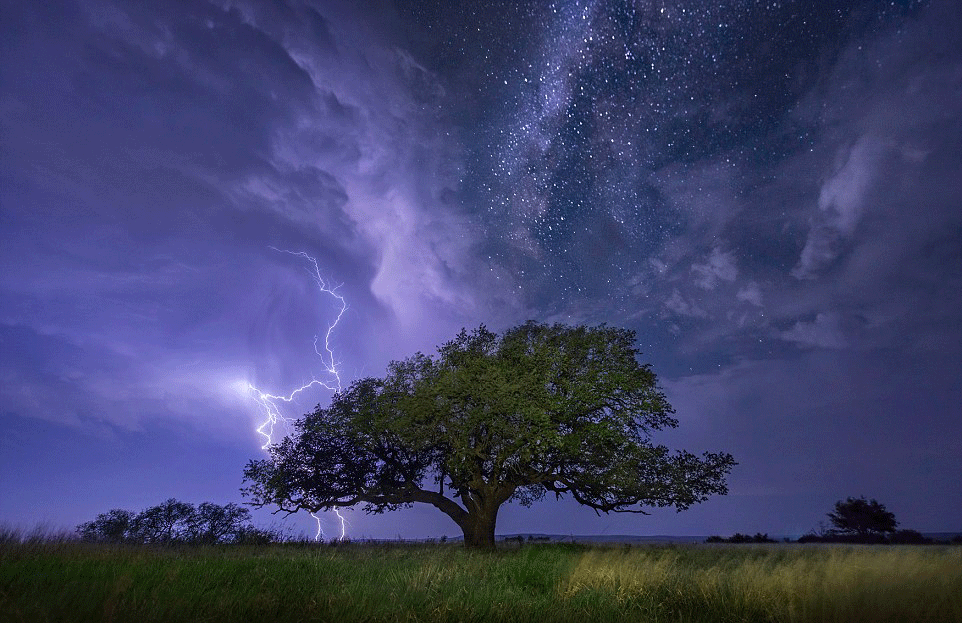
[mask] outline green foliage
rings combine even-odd
[[[570,622],[646,621],[806,623],[820,621],[959,621],[962,614],[962,548],[933,546],[924,548],[802,547],[790,545],[730,547],[591,547],[572,545],[528,545],[489,552],[472,551],[448,545],[301,547],[277,545],[263,547],[221,546],[159,548],[81,543],[15,544],[0,544],[0,621],[114,621],[118,622],[237,621],[509,621]]]
[[[205,502],[197,506],[171,498],[159,504],[148,508],[136,514],[128,510],[114,509],[99,515],[93,520],[79,525],[76,532],[84,541],[146,543],[216,543],[242,541],[271,542],[262,540],[269,532],[261,531],[250,525],[250,510],[233,503],[222,505]]]
[[[272,505],[289,512],[305,509],[314,512],[342,506],[362,505],[367,512],[377,513],[418,502],[431,504],[450,516],[465,532],[465,544],[492,547],[498,507],[510,500],[529,505],[549,491],[559,497],[567,495],[599,512],[644,512],[644,507],[674,507],[681,510],[727,490],[725,477],[735,462],[727,453],[705,453],[700,457],[651,443],[651,433],[679,424],[649,365],[639,363],[634,331],[605,327],[572,327],[529,322],[497,336],[483,326],[442,345],[434,358],[419,354],[391,365],[383,378],[363,378],[297,423],[296,433],[270,449],[271,459],[248,463],[243,491],[257,505]]]
[[[898,523],[895,519],[894,514],[886,510],[885,506],[873,499],[867,501],[864,497],[856,498],[849,497],[844,501],[836,502],[834,511],[827,514],[834,527],[834,532],[841,534],[864,536],[879,536],[895,532]]]

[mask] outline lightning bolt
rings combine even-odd
[[[338,362],[331,347],[331,337],[348,308],[345,298],[337,292],[341,285],[331,287],[322,276],[316,259],[305,252],[292,251],[270,247],[274,251],[291,255],[304,260],[310,265],[306,270],[317,286],[320,293],[333,298],[337,309],[336,317],[328,326],[323,338],[323,349],[319,344],[319,336],[314,337],[313,345],[314,351],[322,363],[323,372],[320,378],[312,375],[312,380],[286,394],[273,394],[264,392],[248,382],[247,390],[264,411],[265,420],[255,429],[265,440],[261,448],[265,451],[274,444],[275,428],[280,422],[287,426],[289,421],[283,414],[282,405],[292,403],[299,394],[313,388],[322,388],[331,392],[338,392],[342,390],[342,382]],[[348,522],[336,507],[333,511],[340,521],[340,540],[345,540]],[[316,541],[326,537],[322,527],[320,518],[313,512],[309,514],[317,523]]]

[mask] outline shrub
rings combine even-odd
[[[933,541],[925,537],[918,531],[909,529],[904,529],[894,532],[888,541],[893,544],[925,544],[930,543]]]

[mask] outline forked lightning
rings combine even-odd
[[[315,352],[322,362],[323,369],[322,378],[313,377],[312,380],[286,394],[278,395],[262,391],[252,384],[248,384],[248,390],[264,411],[266,418],[255,430],[265,438],[262,449],[266,450],[274,444],[275,428],[279,422],[287,424],[288,420],[284,417],[281,404],[290,403],[301,393],[312,388],[319,387],[332,392],[338,392],[342,389],[340,373],[330,342],[332,334],[348,308],[346,301],[337,291],[339,286],[330,287],[321,275],[316,259],[304,252],[297,252],[270,247],[271,249],[303,259],[309,263],[308,273],[314,281],[322,295],[327,295],[333,298],[337,307],[337,314],[332,323],[328,326],[323,338],[323,351],[319,346],[319,337],[315,336],[313,346]],[[347,520],[336,507],[333,511],[340,521],[340,540],[346,539]],[[316,541],[325,537],[320,520],[315,514],[311,513],[317,524]]]

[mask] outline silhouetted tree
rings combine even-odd
[[[686,508],[715,494],[727,493],[725,477],[735,463],[728,453],[706,453],[699,457],[682,450],[674,454],[650,441],[651,432],[679,424],[649,365],[639,363],[634,331],[605,327],[573,327],[528,323],[497,335],[482,326],[441,346],[435,359],[419,353],[403,362],[392,362],[384,378],[363,378],[297,423],[295,433],[270,449],[270,459],[250,462],[245,470],[246,488],[242,490],[256,506],[275,505],[284,512],[317,511],[362,504],[367,512],[378,513],[419,502],[436,506],[462,529],[466,546],[493,547],[497,514],[502,504],[512,500],[528,506],[547,492],[568,496],[598,512],[644,512],[643,506]]]
[[[844,501],[836,502],[834,511],[827,514],[834,527],[833,532],[848,535],[857,535],[861,537],[873,537],[893,533],[898,524],[893,513],[886,510],[885,506],[873,499],[867,501],[864,497],[856,498],[849,497]]]
[[[195,510],[192,504],[171,498],[160,504],[146,509],[137,515],[132,521],[131,532],[137,540],[147,543],[163,543],[177,541],[190,541],[194,535],[192,529]]]
[[[92,521],[81,524],[77,527],[77,532],[83,540],[105,542],[165,543],[269,542],[281,533],[271,530],[261,530],[250,525],[250,510],[233,503],[222,506],[205,501],[198,506],[171,498],[164,502],[137,513],[121,509],[115,509],[99,515]]]
[[[131,538],[131,525],[136,513],[121,509],[113,509],[105,513],[100,514],[93,520],[79,525],[77,531],[82,539],[90,541],[123,542]]]
[[[233,503],[222,506],[208,502],[204,502],[197,507],[192,523],[193,540],[209,543],[215,543],[227,540],[233,540],[248,527],[250,520],[250,510]]]

